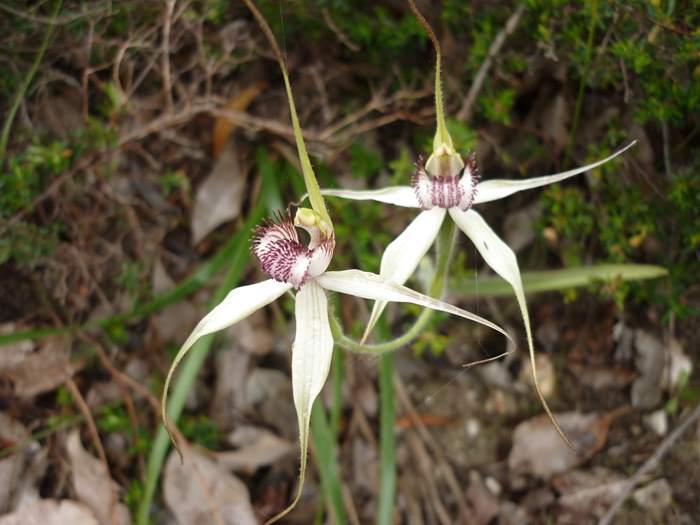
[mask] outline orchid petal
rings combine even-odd
[[[398,284],[403,284],[412,275],[418,264],[433,243],[444,220],[446,209],[437,207],[420,213],[398,237],[388,245],[382,257],[380,269],[380,276]],[[385,301],[379,301],[374,304],[362,341],[366,339],[371,332],[387,304]]]
[[[326,292],[314,281],[310,281],[303,286],[296,295],[295,315],[296,319],[296,333],[292,351],[292,376],[294,401],[297,413],[301,454],[299,481],[298,486],[293,502],[281,513],[268,522],[277,521],[289,512],[299,501],[303,488],[307,459],[311,411],[314,401],[324,385],[329,372],[334,342],[329,323]]]
[[[576,175],[580,174],[595,168],[611,160],[624,152],[631,147],[636,144],[635,140],[628,145],[609,156],[594,163],[557,174],[538,177],[521,180],[499,179],[487,180],[482,182],[477,185],[477,191],[474,204],[477,204],[497,200],[508,196],[520,191],[531,189],[555,183]]]
[[[471,240],[490,267],[513,287],[525,327],[535,389],[545,410],[561,436],[568,445],[573,448],[556,421],[542,393],[538,383],[530,321],[519,268],[515,254],[495,233],[478,213],[473,210],[463,211],[457,208],[453,208],[448,211],[457,225]]]
[[[204,336],[226,328],[244,319],[259,309],[275,300],[292,287],[293,285],[273,280],[267,280],[262,282],[246,286],[235,288],[210,312],[199,322],[178,352],[168,372],[166,379],[162,397],[162,418],[173,442],[177,448],[177,443],[173,438],[170,422],[166,412],[169,387],[173,374],[178,365],[198,339]]]
[[[380,301],[409,303],[456,315],[460,317],[474,321],[499,332],[511,340],[510,336],[499,326],[477,315],[445,302],[435,299],[393,282],[385,279],[379,275],[358,270],[329,271],[316,279],[321,286],[329,290],[372,300]]]
[[[325,196],[338,197],[353,200],[372,200],[403,207],[416,208],[420,207],[413,188],[409,186],[393,186],[377,190],[354,190],[332,189],[322,189],[321,194]]]

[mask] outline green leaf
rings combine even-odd
[[[601,264],[593,266],[586,266],[554,270],[527,272],[522,273],[523,286],[526,294],[530,294],[553,291],[563,291],[571,288],[588,286],[599,281],[608,282],[618,279],[625,281],[634,281],[660,278],[668,275],[668,271],[664,268],[656,265],[636,264]],[[486,296],[499,297],[512,295],[512,288],[507,282],[497,277],[479,277],[475,285],[474,277],[470,277],[457,281],[453,285],[453,290],[468,296]]]

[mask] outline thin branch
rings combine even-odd
[[[165,0],[166,5],[165,10],[164,17],[162,41],[162,63],[163,89],[166,106],[166,111],[169,115],[173,110],[172,81],[170,63],[170,39],[173,14],[176,0]]]
[[[457,119],[461,121],[467,121],[471,118],[476,100],[483,87],[484,82],[496,56],[501,50],[508,36],[515,31],[525,10],[525,5],[521,4],[511,15],[506,24],[493,41],[489,49],[486,57],[480,67],[476,75],[468,93],[457,115]]]
[[[700,419],[700,404],[698,404],[687,418],[670,434],[664,439],[650,458],[646,460],[642,466],[628,481],[624,488],[608,511],[598,523],[598,525],[610,525],[615,516],[636,486],[648,473],[658,466],[661,461],[679,439],[696,421]]]

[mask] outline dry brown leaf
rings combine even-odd
[[[98,521],[87,507],[79,503],[69,500],[57,500],[44,499],[27,502],[14,512],[0,517],[0,525],[98,525]]]
[[[68,437],[66,441],[66,448],[72,471],[73,488],[77,499],[89,507],[102,525],[128,525],[131,521],[127,506],[118,502],[118,485],[112,480],[103,463],[86,451],[80,441],[79,433],[76,429]]]
[[[193,327],[201,317],[199,309],[191,302],[185,300],[174,303],[168,306],[153,316],[153,320],[159,336],[162,341],[182,341],[186,339]],[[165,292],[174,286],[174,282],[159,259],[154,266],[152,277],[152,284],[153,292],[159,294]]]
[[[268,354],[274,349],[275,339],[275,335],[265,311],[261,309],[254,313],[250,316],[227,329],[226,333],[230,335],[232,339],[232,343],[240,347],[248,353],[260,356]]]
[[[219,465],[229,470],[246,474],[252,474],[261,467],[270,465],[291,454],[296,453],[297,447],[295,443],[281,438],[266,430],[253,427],[239,427],[232,434],[230,440],[233,444],[239,446],[238,450],[216,453],[216,459]]]
[[[170,454],[165,468],[163,486],[165,502],[180,525],[216,524],[221,525],[257,525],[258,521],[255,516],[246,486],[236,477],[196,450],[188,447],[184,451],[184,459],[182,463],[178,454],[174,452]]]
[[[470,481],[469,486],[466,492],[466,496],[473,509],[473,514],[472,519],[474,524],[481,525],[486,525],[492,522],[499,512],[499,504],[498,500],[485,484],[480,474],[475,470],[470,473]]]
[[[51,390],[64,383],[74,373],[75,367],[69,362],[70,350],[70,339],[66,337],[51,337],[45,339],[37,350],[34,344],[18,344],[5,347],[0,354],[0,394],[8,396],[12,395],[29,398]]]
[[[192,241],[194,246],[213,230],[220,225],[237,217],[240,212],[245,175],[240,168],[237,151],[234,145],[230,144],[223,152],[216,162],[211,172],[199,187],[196,192],[191,222]]]
[[[236,124],[230,118],[222,116],[216,119],[212,135],[212,154],[214,159],[218,159],[224,149],[233,130]],[[244,111],[250,104],[266,87],[266,82],[258,82],[240,92],[237,92],[226,104],[223,109],[233,111]]]
[[[613,420],[629,410],[627,406],[604,415],[570,412],[556,415],[559,424],[576,449],[572,451],[561,438],[550,420],[545,414],[518,424],[513,435],[513,446],[509,454],[508,463],[510,469],[519,473],[526,473],[545,479],[579,464],[591,457],[602,448],[605,443],[610,425]]]
[[[570,514],[580,522],[584,522],[586,517],[601,517],[613,502],[621,493],[626,483],[625,477],[611,470],[601,467],[595,467],[589,470],[574,470],[556,477],[553,481],[553,485],[560,494],[558,502],[563,512]]]
[[[0,460],[0,513],[6,512],[12,508],[12,504],[15,500],[16,493],[15,492],[25,467],[26,458],[24,451],[19,451],[4,459]],[[12,446],[21,442],[28,437],[29,434],[27,430],[22,424],[3,413],[0,413],[0,442],[2,447]]]

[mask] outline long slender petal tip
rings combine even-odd
[[[472,241],[488,265],[512,286],[521,312],[526,333],[533,380],[537,394],[542,405],[559,434],[568,446],[574,450],[574,446],[564,433],[551,410],[540,388],[538,380],[530,320],[519,268],[515,254],[493,231],[479,214],[473,210],[464,211],[454,208],[448,211],[458,226]]]
[[[182,460],[182,453],[175,435],[175,431],[167,413],[168,397],[170,384],[176,369],[195,343],[203,336],[216,332],[234,324],[247,317],[260,308],[275,300],[292,287],[292,285],[272,280],[268,280],[256,284],[240,287],[233,290],[208,314],[200,321],[178,352],[167,374],[161,401],[161,416],[165,427]]]
[[[296,322],[296,333],[292,351],[292,378],[294,401],[297,412],[300,448],[300,470],[298,486],[292,503],[284,510],[269,520],[266,525],[277,521],[289,513],[297,504],[301,497],[305,477],[307,460],[311,411],[314,402],[324,385],[329,372],[334,344],[329,322],[327,300],[325,292],[315,281],[310,281],[300,289],[296,296],[295,310]]]

